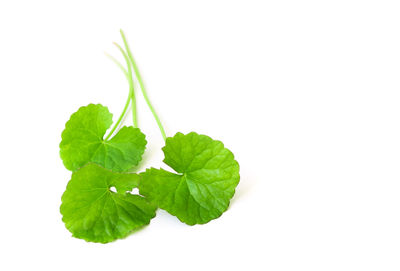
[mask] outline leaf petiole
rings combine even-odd
[[[134,127],[138,127],[137,119],[136,106],[136,102],[134,90],[133,79],[132,74],[132,70],[130,64],[130,62],[128,56],[119,44],[115,43],[113,44],[119,49],[126,61],[128,69],[128,78],[130,90],[129,92],[131,95],[131,105],[132,109],[133,125]]]
[[[137,66],[132,54],[125,36],[123,31],[121,29],[120,31],[125,47],[127,53],[131,64],[134,70],[136,77],[138,81],[144,98],[156,121],[161,133],[164,140],[165,141],[166,140],[166,136],[165,131],[161,122],[157,114],[148,97],[147,93],[145,89],[144,84]]]
[[[104,54],[111,60],[121,69],[125,76],[129,83],[129,78],[127,70],[125,69],[121,63],[112,56],[107,53]]]
[[[129,91],[128,97],[123,110],[120,116],[109,133],[105,140],[108,140],[117,128],[123,119],[124,118],[129,106],[131,99],[132,94]],[[128,73],[121,63],[116,60],[115,58],[110,55],[106,53],[106,56],[112,60],[123,72],[129,84],[129,77]]]
[[[126,61],[128,67],[127,71],[120,62],[110,55],[106,53],[106,56],[110,58],[121,70],[124,74],[128,81],[129,85],[129,94],[123,110],[120,116],[105,139],[106,140],[108,140],[112,135],[116,129],[117,129],[124,118],[128,109],[130,103],[131,103],[132,111],[133,125],[134,127],[138,127],[137,119],[136,104],[133,81],[132,70],[131,68],[129,59],[122,47],[116,43],[113,44],[120,50]]]

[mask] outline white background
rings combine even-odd
[[[400,7],[397,1],[187,1],[4,1],[0,1],[0,75],[1,159],[0,222],[1,270],[320,270],[400,270],[400,94]],[[223,141],[234,153],[241,166],[241,181],[228,211],[220,218],[202,226],[187,226],[162,210],[145,230],[107,245],[89,243],[72,237],[63,225],[59,211],[60,199],[70,176],[58,156],[60,135],[69,116],[81,106],[90,103],[101,103],[108,106],[115,117],[120,114],[128,92],[126,81],[120,71],[103,55],[104,50],[121,59],[112,42],[120,42],[119,27],[125,30],[152,100],[170,136],[178,132],[195,131]],[[162,166],[162,138],[139,93],[139,122],[149,141],[145,162],[141,168]]]

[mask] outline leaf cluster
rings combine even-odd
[[[155,217],[157,208],[163,209],[175,216],[181,221],[189,225],[204,224],[222,215],[227,209],[240,179],[239,166],[232,153],[222,143],[207,136],[192,132],[187,134],[177,133],[172,137],[166,137],[164,129],[149,100],[136,64],[122,31],[121,32],[126,51],[117,45],[126,60],[128,69],[112,58],[123,71],[129,81],[129,94],[127,103],[121,115],[112,129],[112,116],[107,107],[99,104],[89,104],[78,109],[67,122],[61,136],[60,155],[65,167],[73,173],[62,197],[60,211],[66,227],[75,237],[92,242],[107,243],[126,236],[150,223],[151,219]],[[142,159],[147,143],[145,136],[137,126],[136,108],[132,76],[133,69],[146,101],[155,118],[166,143],[162,150],[165,154],[164,163],[175,171],[173,172],[162,169],[149,168],[139,174],[132,170]],[[120,126],[121,120],[125,118],[129,103],[132,108],[134,126]],[[133,189],[139,189],[139,194],[132,193]]]

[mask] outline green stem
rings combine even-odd
[[[132,93],[131,95],[130,91],[127,99],[123,110],[117,121],[109,133],[105,140],[108,140],[117,128],[125,116],[129,106],[131,99]],[[110,55],[106,53],[107,58],[108,57],[121,69],[125,76],[129,83],[129,77],[128,73],[125,69],[115,58]]]
[[[116,122],[108,135],[105,140],[108,140],[114,132],[121,122],[125,115],[129,106],[131,99],[131,95],[129,94],[123,110],[117,122]]]
[[[121,69],[128,81],[129,83],[129,78],[128,73],[121,63],[112,56],[107,53],[104,54],[111,60]]]
[[[137,79],[139,83],[141,90],[145,100],[155,119],[165,142],[166,136],[165,131],[159,118],[156,112],[149,99],[143,83],[143,81],[140,74],[137,66],[129,47],[128,43],[122,30],[120,30],[121,35],[128,55],[133,68]]]
[[[134,127],[138,127],[137,119],[136,106],[136,101],[135,97],[133,81],[132,74],[132,70],[130,64],[129,58],[121,46],[116,43],[113,44],[118,47],[125,59],[127,63],[128,71],[128,78],[130,90],[131,98],[132,115],[133,119],[133,125]]]

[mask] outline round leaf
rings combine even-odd
[[[142,158],[146,144],[145,135],[137,128],[123,126],[114,137],[107,141],[103,139],[106,132],[110,127],[112,123],[112,115],[107,108],[99,104],[90,104],[81,108],[71,116],[70,120],[66,124],[64,131],[62,133],[62,140],[60,144],[60,155],[66,168],[72,171],[75,171],[89,162],[93,162],[113,171],[118,172],[123,172],[127,171],[138,164]]]
[[[148,224],[155,215],[156,207],[140,195],[135,195],[128,193],[137,186],[139,178],[138,174],[115,173],[93,163],[90,163],[72,174],[72,176],[62,197],[62,203],[60,209],[66,227],[75,237],[87,240],[87,241],[105,243],[124,237],[134,230]]]
[[[190,225],[206,223],[218,217],[228,208],[230,200],[233,196],[237,185],[239,181],[239,165],[234,159],[234,155],[229,150],[225,148],[222,142],[211,139],[210,137],[192,132],[186,135],[178,132],[173,138],[167,138],[165,147],[163,149],[165,157],[164,162],[178,173],[173,173],[160,169],[151,168],[140,174],[141,178],[139,185],[140,193],[155,202],[161,208],[178,217],[181,221]]]

